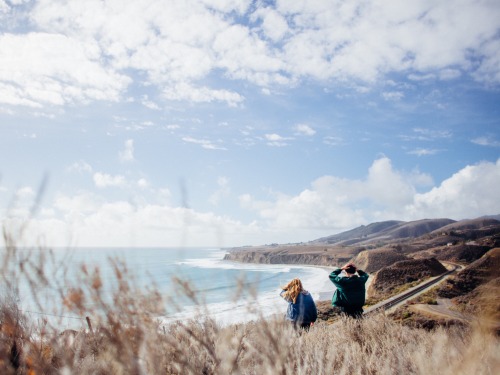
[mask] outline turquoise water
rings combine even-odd
[[[222,260],[226,251],[220,249],[200,248],[175,249],[171,248],[84,248],[86,249],[54,250],[55,259],[62,260],[69,271],[67,277],[74,280],[82,263],[86,264],[88,269],[99,267],[104,286],[114,285],[115,275],[110,258],[123,259],[135,277],[135,283],[140,287],[155,286],[166,300],[175,296],[175,285],[172,281],[173,276],[189,282],[197,297],[204,302],[211,315],[222,323],[242,322],[254,319],[260,315],[283,314],[286,309],[286,304],[279,296],[280,287],[296,276],[301,279],[305,288],[317,299],[319,295],[332,292],[333,288],[328,279],[328,271],[320,268],[302,266],[246,264]],[[167,308],[168,314],[162,318],[167,322],[194,316],[200,308],[191,301],[176,299],[182,307],[181,312]],[[243,283],[245,293],[235,299],[239,281]],[[249,313],[249,306],[258,308],[259,314]],[[60,277],[54,270],[54,277]]]

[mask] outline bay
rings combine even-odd
[[[134,283],[140,288],[155,287],[166,301],[174,297],[182,308],[173,310],[166,306],[167,314],[158,318],[166,323],[181,319],[188,319],[196,316],[202,308],[221,324],[227,324],[247,321],[276,314],[284,314],[287,304],[278,296],[282,286],[294,278],[300,278],[305,288],[310,291],[315,299],[333,294],[334,286],[328,281],[328,269],[315,267],[295,265],[274,265],[241,263],[223,260],[226,250],[215,248],[78,248],[73,250],[61,249],[53,250],[55,261],[63,262],[68,272],[67,278],[75,280],[83,263],[89,271],[98,268],[102,279],[104,293],[111,292],[112,286],[116,284],[116,274],[111,259],[123,260],[134,277]],[[186,281],[202,304],[196,303],[189,299],[176,296],[178,287],[172,280],[173,277]],[[25,297],[20,299],[26,310],[32,311],[33,307]],[[48,271],[58,278],[57,271]],[[236,296],[238,289],[240,294]]]

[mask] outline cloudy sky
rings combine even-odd
[[[447,217],[455,220],[500,213],[500,2],[496,0],[378,0],[356,1],[324,0],[265,1],[231,0],[0,0],[0,216],[4,226],[27,242],[61,246],[232,246],[307,241],[376,221]]]

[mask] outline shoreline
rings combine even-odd
[[[316,265],[308,264],[295,264],[297,263],[290,264],[282,263],[278,264],[274,264],[251,262],[243,262],[235,260],[228,260],[222,259],[223,261],[232,262],[239,264],[249,264],[266,266],[267,265],[289,267],[307,268],[320,269],[328,272],[328,275],[334,270],[341,267],[335,266]],[[318,302],[331,301],[334,292],[336,288],[335,287],[328,278],[323,285],[324,287],[331,284],[331,289],[317,292],[317,298],[314,299]],[[369,277],[365,285],[366,292],[367,292],[373,280],[373,275],[368,273]],[[306,291],[308,289],[305,287]]]

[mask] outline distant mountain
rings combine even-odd
[[[366,226],[361,226],[351,230],[330,236],[311,241],[311,243],[335,244],[350,245],[358,243],[368,243],[376,241],[381,241],[394,240],[406,238],[416,238],[440,228],[456,222],[450,219],[424,219],[420,220],[407,222],[393,220],[373,223]]]
[[[462,220],[445,226],[438,229],[437,232],[446,232],[460,230],[464,230],[479,229],[491,226],[499,225],[500,221],[492,218],[482,217],[481,218],[466,220]]]
[[[345,241],[356,240],[363,240],[374,236],[386,230],[397,227],[400,224],[405,223],[402,221],[398,221],[393,220],[389,221],[377,222],[367,225],[368,226],[363,225],[354,229],[337,234],[326,237],[320,238],[310,242],[315,243],[321,243],[332,244],[341,242]]]
[[[498,215],[487,215],[480,218],[483,218],[494,219],[500,221],[500,214],[496,214]]]
[[[450,219],[425,219],[421,220],[413,221],[400,224],[399,226],[388,231],[384,234],[389,236],[391,239],[414,238],[419,237],[423,235],[434,231],[445,226],[446,226],[456,222]]]

